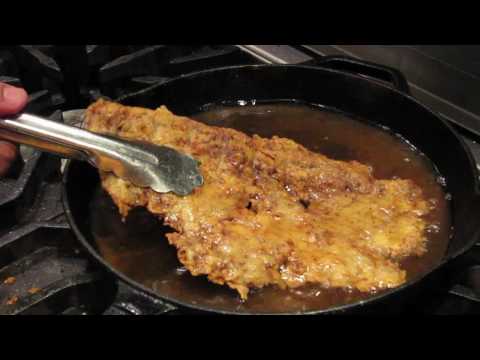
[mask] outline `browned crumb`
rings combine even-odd
[[[7,300],[6,305],[12,305],[16,304],[19,299],[19,297],[17,296],[12,296],[11,298]]]
[[[33,287],[28,290],[28,291],[30,294],[34,294],[40,291],[42,289],[35,287]]]
[[[7,285],[12,285],[16,282],[16,278],[12,276],[8,277],[7,279],[5,279],[3,283]]]

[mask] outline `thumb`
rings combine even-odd
[[[15,87],[4,83],[0,83],[0,116],[17,113],[21,111],[25,106],[28,100],[28,95],[24,89]]]

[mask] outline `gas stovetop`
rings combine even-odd
[[[21,156],[8,176],[0,179],[0,314],[185,314],[183,310],[170,311],[170,305],[135,292],[125,290],[125,286],[89,260],[77,242],[66,220],[61,200],[62,160],[21,145]],[[78,122],[80,111],[101,96],[114,99],[192,71],[230,65],[265,63],[311,63],[316,54],[298,47],[269,45],[261,46],[178,46],[156,45],[116,46],[93,45],[66,47],[47,45],[0,47],[0,81],[25,88],[30,95],[26,111],[48,117],[53,120],[73,124]],[[461,271],[454,277],[459,280],[447,291],[427,294],[414,309],[406,308],[402,311],[432,314],[465,314],[480,313],[480,247],[476,246],[469,254]],[[480,151],[474,134],[465,133],[468,142],[480,164]]]

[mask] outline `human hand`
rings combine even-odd
[[[28,95],[25,90],[4,83],[0,83],[0,116],[15,114],[21,111],[25,106],[28,99]],[[17,155],[18,151],[16,145],[4,141],[0,141],[0,177],[6,174]]]

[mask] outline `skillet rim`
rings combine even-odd
[[[98,262],[127,285],[162,301],[178,306],[201,311],[212,312],[227,315],[310,315],[331,314],[343,312],[366,305],[372,305],[409,287],[414,287],[450,262],[470,249],[477,242],[475,235],[454,253],[447,255],[427,272],[408,282],[363,300],[347,304],[316,310],[293,312],[239,312],[228,310],[216,309],[187,303],[171,297],[159,294],[128,277],[112,267],[90,244],[77,225],[68,200],[68,183],[71,164],[80,162],[75,160],[67,160],[62,178],[62,201],[67,219],[76,237],[89,254]],[[378,86],[393,92],[420,107],[435,117],[450,133],[458,141],[467,157],[473,172],[477,171],[476,164],[472,153],[465,142],[452,125],[442,118],[434,111],[410,95],[400,90],[365,76],[319,66],[287,64],[250,64],[219,67],[183,74],[163,82],[120,97],[112,101],[121,103],[127,99],[152,91],[157,88],[166,86],[175,81],[185,78],[193,78],[207,74],[222,71],[230,71],[248,69],[281,68],[286,69],[290,68],[333,73],[360,81],[368,82],[372,86]],[[480,177],[474,176],[473,200],[480,196]],[[449,241],[455,236],[455,231]]]

